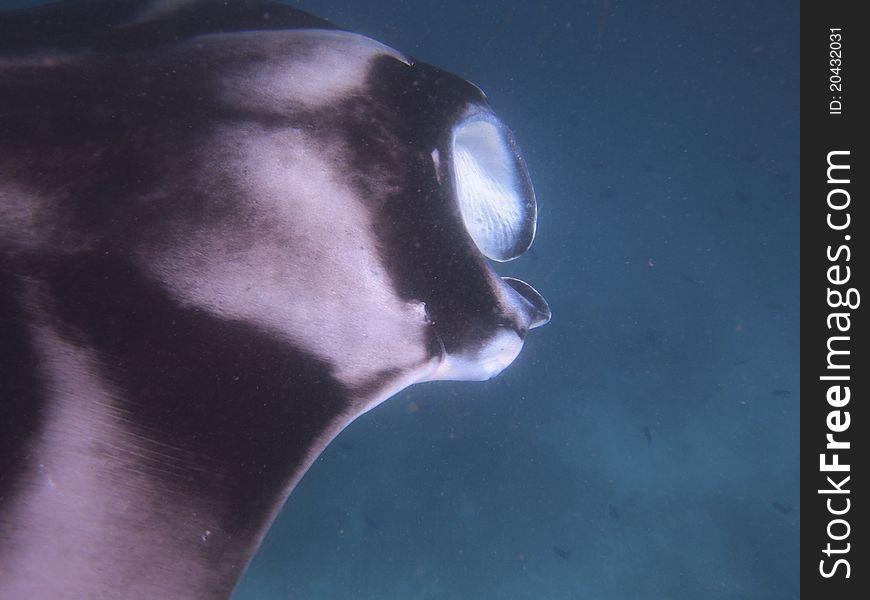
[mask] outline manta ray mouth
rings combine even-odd
[[[499,293],[506,318],[503,324],[492,330],[483,341],[467,348],[449,351],[446,346],[436,324],[430,320],[434,336],[440,347],[440,357],[434,370],[426,380],[459,380],[480,381],[487,380],[499,374],[517,358],[523,346],[525,336],[529,330],[546,324],[551,319],[551,311],[546,301],[532,286],[518,279],[503,276],[500,280]]]
[[[500,328],[482,345],[477,347],[473,350],[457,353],[449,353],[443,349],[441,359],[438,365],[430,376],[425,379],[428,381],[446,380],[457,381],[482,381],[490,379],[500,373],[514,361],[523,347],[523,340],[516,331],[506,328]]]

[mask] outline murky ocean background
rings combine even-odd
[[[312,599],[434,600],[439,599],[798,599],[798,572],[799,140],[798,3],[694,0],[654,2],[603,0],[440,2],[301,0],[290,3],[456,73],[478,84],[521,143],[539,200],[538,238],[529,254],[498,269],[532,283],[548,300],[555,316],[549,325],[532,333],[515,365],[486,384],[428,384],[412,387],[358,420],[331,445],[293,493],[233,600]],[[2,1],[3,8],[29,3]]]

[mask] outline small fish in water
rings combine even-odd
[[[786,389],[774,389],[772,392],[773,395],[777,397],[787,397],[791,396],[791,391]]]
[[[565,560],[570,560],[571,551],[562,548],[557,546],[553,546],[552,551],[558,556]]]
[[[608,504],[608,513],[611,518],[616,519],[618,520],[621,516],[619,512],[612,504]]]
[[[648,442],[648,446],[651,446],[652,441],[652,437],[651,432],[648,426],[644,426],[644,436]]]
[[[367,526],[377,531],[382,531],[382,528],[379,522],[370,515],[368,513],[364,513],[364,520]]]
[[[792,512],[793,508],[785,506],[777,502],[773,502],[772,505],[775,509],[784,515],[788,515]]]
[[[701,285],[699,281],[692,277],[684,273],[680,273],[681,279],[685,282],[692,285],[696,286],[700,286]]]

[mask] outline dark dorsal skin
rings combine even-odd
[[[546,304],[527,284],[496,277],[461,224],[451,185],[449,128],[470,111],[489,111],[484,96],[469,83],[292,8],[269,2],[129,2],[115,0],[66,3],[0,15],[0,598],[228,598],[284,500],[325,445],[351,420],[413,382],[437,379],[480,379],[495,375],[514,359],[528,330],[549,318]]]

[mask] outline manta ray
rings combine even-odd
[[[495,274],[490,261],[508,261],[527,251],[534,237],[537,211],[533,188],[516,140],[474,84],[384,45],[279,3],[260,0],[228,1],[95,0],[66,2],[0,14],[0,598],[227,599],[288,495],[322,450],[349,422],[411,384],[436,380],[486,380],[514,361],[528,332],[551,318],[547,303],[528,283]]]

